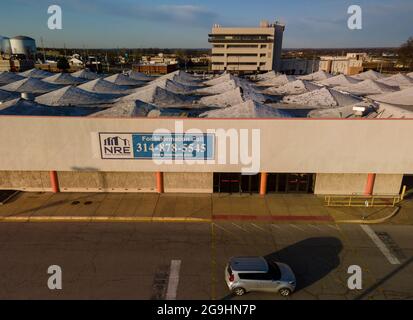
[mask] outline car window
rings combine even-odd
[[[267,273],[240,273],[239,275],[240,279],[245,280],[268,280],[272,280],[272,275]]]
[[[269,273],[273,281],[274,280],[280,280],[281,278],[281,272],[277,264],[273,263],[274,262],[270,262],[268,263],[269,267]]]

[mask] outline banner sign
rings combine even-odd
[[[101,155],[102,159],[123,160],[123,159],[150,160],[214,160],[215,156],[215,134],[152,134],[138,133],[134,134],[116,133],[99,133]]]

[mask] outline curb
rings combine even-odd
[[[362,224],[366,225],[381,224],[390,220],[396,216],[399,212],[401,209],[402,208],[398,206],[390,215],[384,218],[373,220],[336,220],[335,222],[339,224]]]
[[[150,217],[103,217],[105,216],[97,217],[45,217],[40,216],[38,217],[4,217],[0,218],[0,223],[44,223],[61,222],[74,223],[78,222],[101,223],[211,223],[213,219],[189,218],[176,218],[168,217],[164,218]]]

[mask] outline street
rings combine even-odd
[[[241,298],[231,296],[224,280],[224,267],[231,256],[270,256],[291,266],[297,277],[297,290],[289,299],[413,299],[413,227],[381,225],[363,228],[359,225],[313,224],[270,224],[226,222],[219,223],[0,223],[0,299],[130,299],[134,300],[167,299],[199,300],[248,299],[280,300],[285,299],[275,294],[251,293]],[[363,290],[352,290],[347,287],[348,268],[353,265],[361,266],[363,273]],[[62,268],[62,290],[49,290],[47,283],[50,275],[46,272],[52,264]],[[375,234],[380,241],[373,241]]]

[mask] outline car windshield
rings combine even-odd
[[[268,272],[274,280],[279,280],[281,277],[281,273],[280,269],[276,263],[271,261],[266,261],[268,262],[269,270]]]

